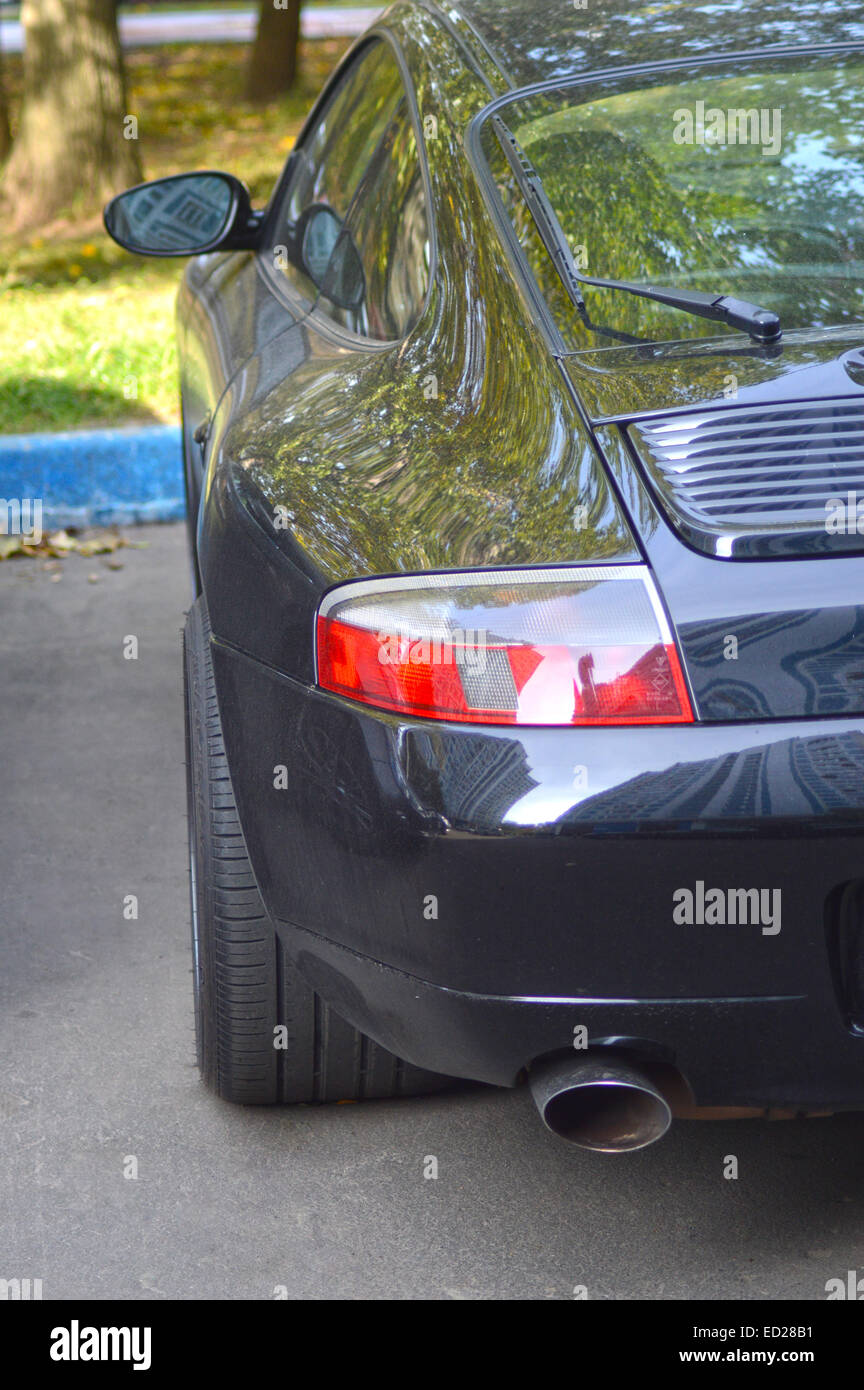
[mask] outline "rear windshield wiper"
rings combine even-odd
[[[491,116],[493,126],[546,249],[568,294],[588,327],[607,332],[590,322],[580,285],[621,291],[687,311],[693,315],[722,322],[745,332],[760,343],[776,342],[782,331],[778,314],[733,296],[641,285],[635,282],[600,279],[583,275],[577,268],[566,237],[538,174],[508,126],[497,116]]]

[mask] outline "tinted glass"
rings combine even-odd
[[[402,337],[415,322],[425,300],[430,256],[427,204],[414,132],[399,66],[389,46],[378,40],[369,47],[341,81],[314,130],[297,153],[298,166],[280,209],[275,237],[277,267],[310,299],[320,298],[321,305],[334,320],[356,332],[382,341]],[[307,251],[316,250],[315,281],[296,265],[297,257],[290,254],[302,216],[313,206],[328,206],[345,225],[341,237],[333,236],[332,264],[321,274],[320,257],[322,240],[307,240]],[[351,284],[355,284],[354,265],[357,258],[363,269],[362,300],[344,292],[347,277],[343,263],[352,267]]]
[[[359,254],[365,272],[365,298],[355,310],[332,308],[333,316],[350,329],[376,339],[397,339],[408,333],[422,310],[427,288],[430,252],[426,196],[413,128],[407,108],[407,102],[403,99],[371,158],[347,218],[346,227]]]
[[[316,125],[295,153],[296,168],[280,207],[273,239],[276,250],[275,265],[306,297],[315,300],[319,290],[287,255],[297,222],[305,209],[318,202],[328,205],[343,221],[368,163],[403,93],[401,75],[392,53],[382,41],[373,42],[342,77]]]
[[[685,76],[656,73],[647,85],[564,86],[541,96],[518,99],[501,113],[538,173],[581,271],[586,275],[736,295],[778,312],[785,328],[815,327],[861,321],[864,313],[864,134],[860,118],[860,95],[864,66],[861,55],[804,55],[751,65],[751,70],[690,70]],[[567,339],[576,347],[609,345],[609,339],[586,328],[565,293],[489,128],[483,142],[536,276]],[[713,336],[729,329],[623,293],[585,287],[586,304],[591,320],[644,339]]]

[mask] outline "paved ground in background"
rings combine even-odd
[[[70,555],[56,583],[37,561],[0,564],[0,765],[2,769],[0,939],[0,1278],[42,1278],[45,1298],[269,1298],[277,1284],[304,1298],[568,1298],[579,1283],[595,1298],[823,1298],[826,1280],[864,1265],[864,1117],[789,1123],[679,1124],[661,1144],[639,1154],[605,1159],[569,1150],[542,1130],[527,1093],[475,1088],[453,1096],[360,1106],[244,1111],[220,1103],[201,1088],[194,1070],[187,915],[184,784],[179,633],[188,593],[182,526],[130,531],[147,549],[121,551],[122,571]],[[738,1155],[740,1178],[723,1180],[724,1155]],[[123,921],[123,899],[139,898],[138,921]],[[138,637],[139,660],[122,659],[125,636]],[[422,1178],[425,1155],[438,1158],[438,1181]],[[137,1158],[138,1180],[123,1178],[128,1155]]]
[[[145,46],[183,42],[248,42],[254,36],[258,10],[251,8],[247,11],[209,11],[159,14],[121,15],[118,22],[123,47]],[[305,37],[351,36],[365,31],[381,11],[381,7],[333,8],[324,6],[313,9],[305,7],[301,13],[302,32]],[[22,25],[17,21],[6,20],[0,23],[0,52],[21,53],[23,45]]]

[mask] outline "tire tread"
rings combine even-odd
[[[337,1015],[297,974],[265,909],[248,856],[234,798],[223,740],[210,649],[210,627],[202,596],[190,608],[184,632],[190,844],[194,838],[198,882],[199,970],[196,1027],[199,1066],[206,1083],[222,1098],[243,1104],[312,1103],[394,1097],[440,1090],[453,1080],[410,1065],[390,1053]],[[274,1048],[274,1029],[281,1024],[287,1029],[287,1048]]]

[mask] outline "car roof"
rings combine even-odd
[[[726,0],[663,0],[637,4],[630,0],[585,0],[584,9],[572,0],[438,0],[450,18],[458,13],[473,36],[476,47],[499,69],[505,85],[518,87],[601,68],[786,44],[803,47],[815,43],[864,42],[864,5],[843,0],[803,0],[791,6],[788,0],[741,0],[733,5]]]

